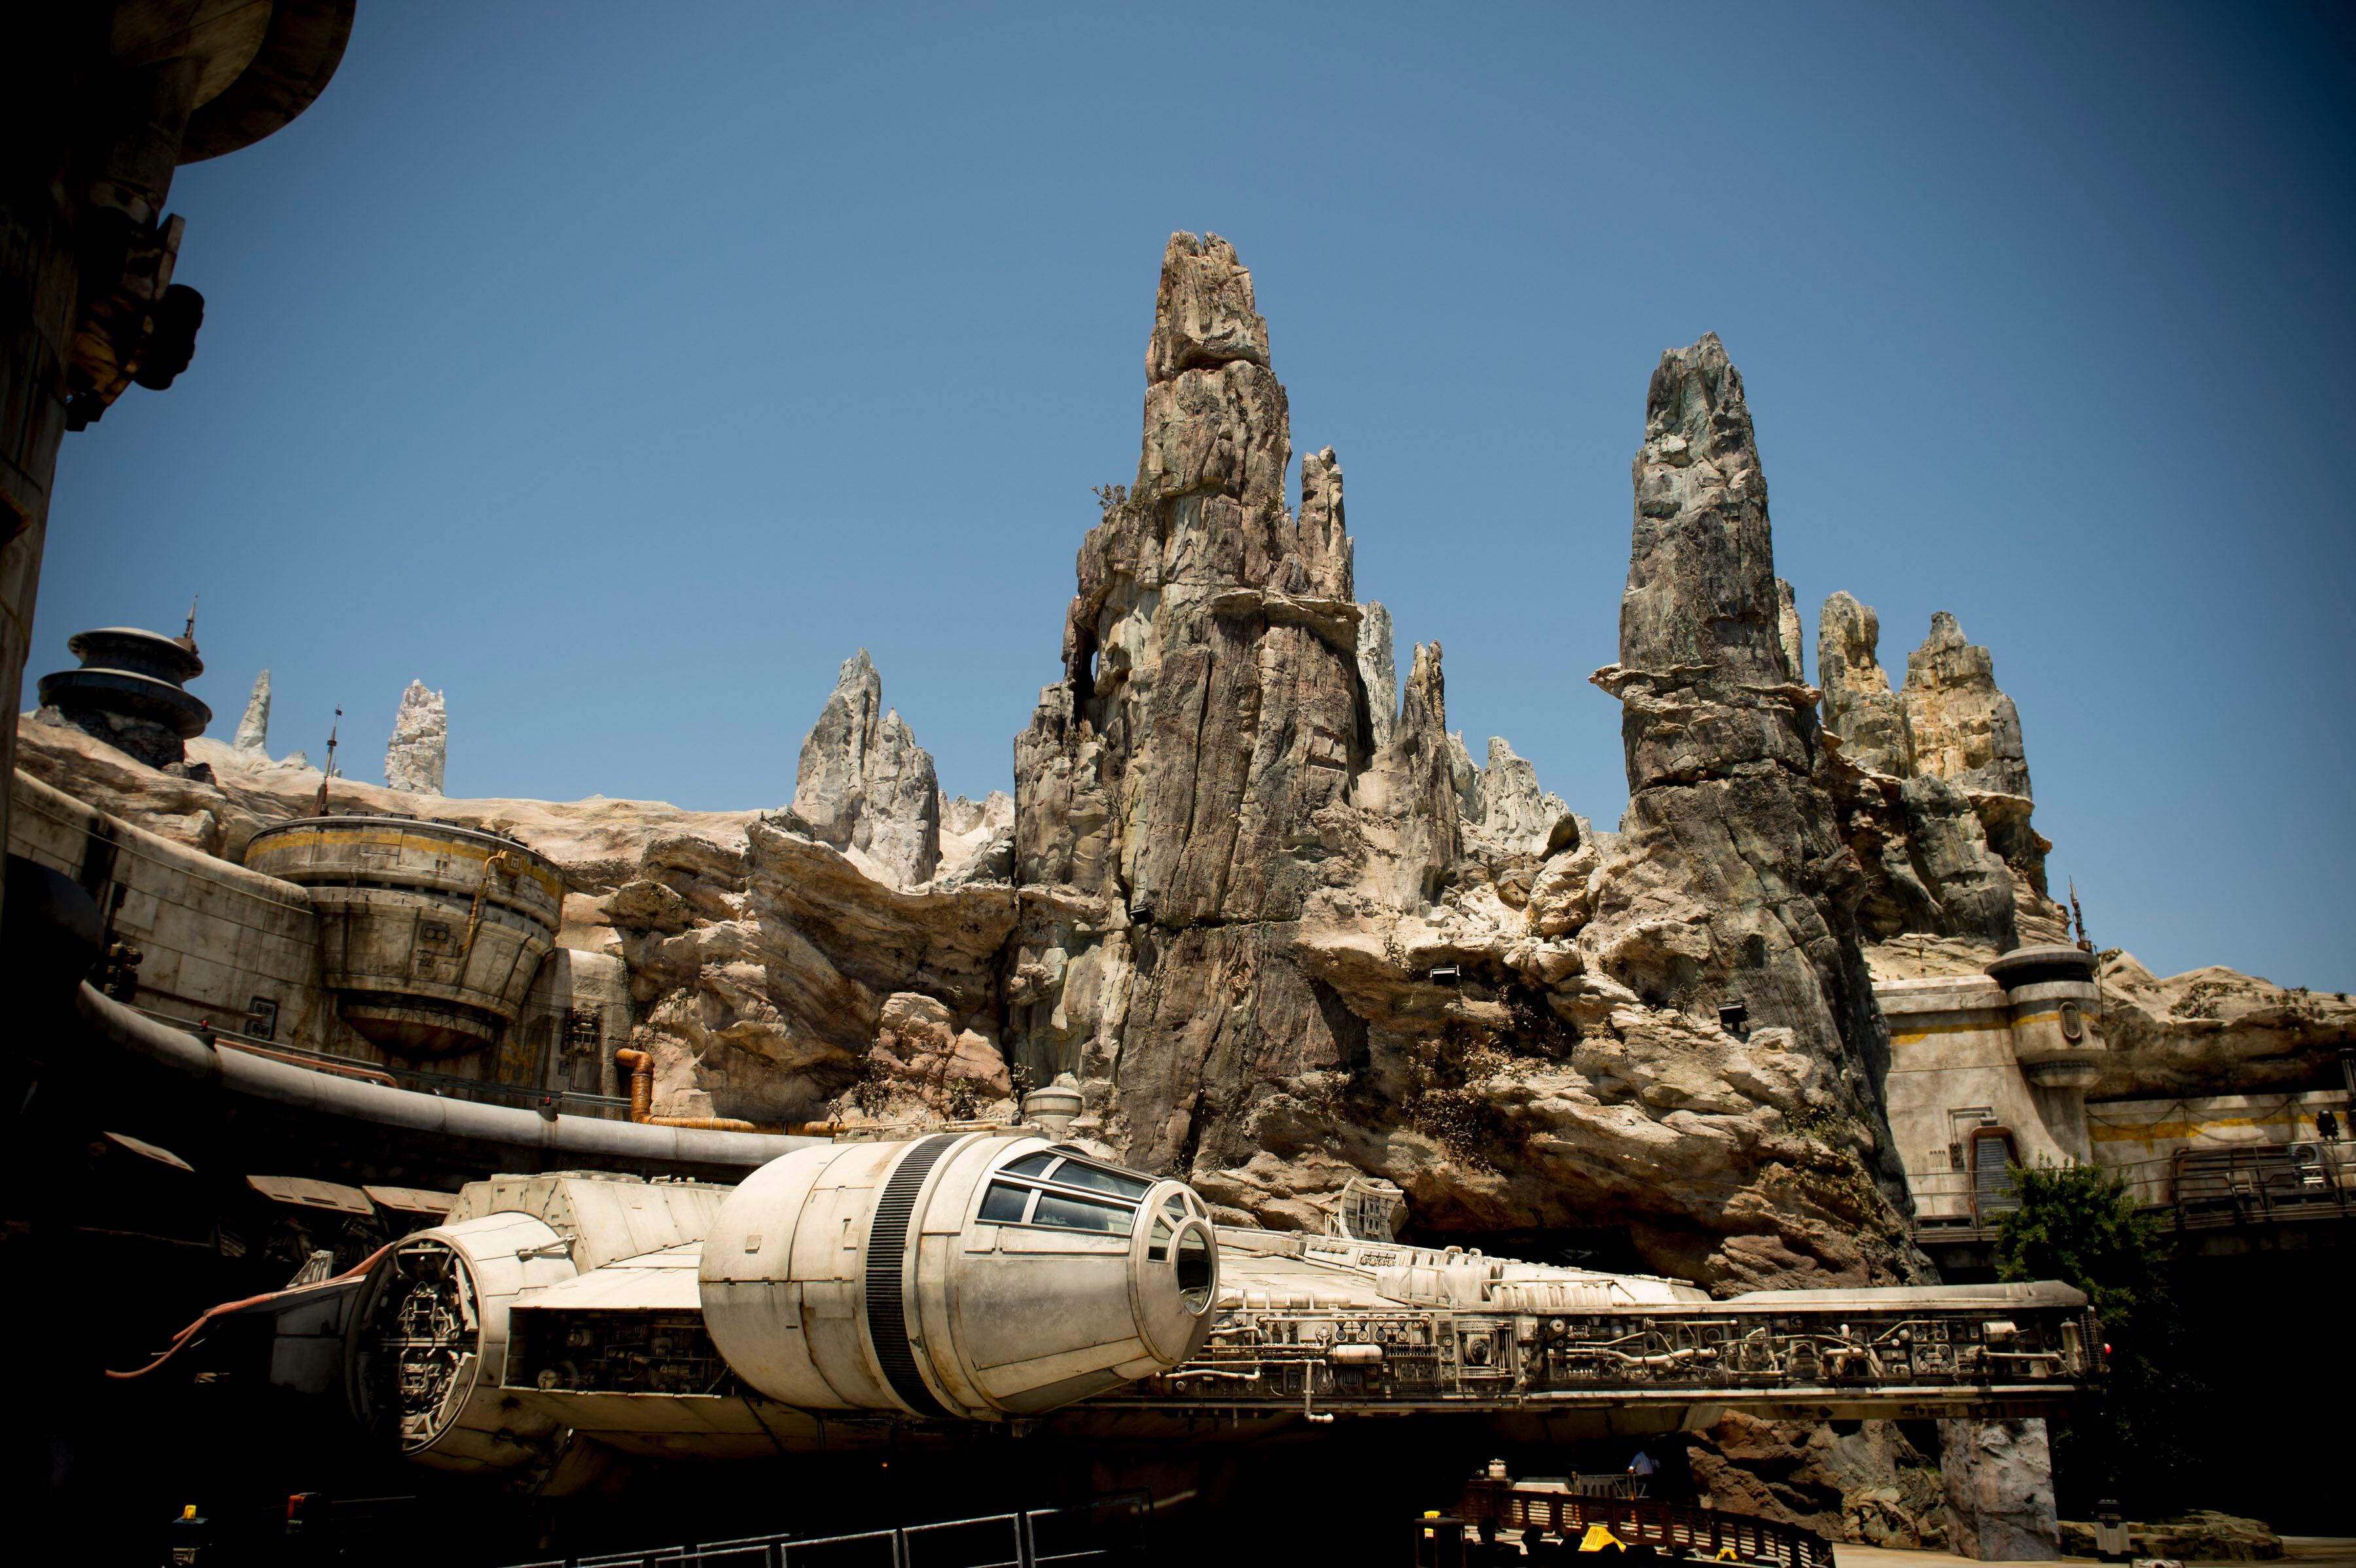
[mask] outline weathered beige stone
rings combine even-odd
[[[1931,631],[1923,644],[1909,655],[1906,681],[1900,695],[1907,711],[1917,771],[1951,780],[1959,787],[2029,799],[2031,792],[2019,715],[2012,700],[1995,686],[1992,658],[1986,648],[1967,644],[1954,616],[1942,610],[1933,615]]]
[[[2047,1561],[2061,1556],[2046,1423],[2041,1419],[2007,1421],[1941,1420],[1942,1460],[1950,1513],[1949,1549],[1960,1555],[1984,1561]]]
[[[444,693],[427,690],[421,681],[412,680],[402,695],[389,743],[385,768],[388,788],[397,792],[439,796],[442,792],[446,768],[447,717]]]

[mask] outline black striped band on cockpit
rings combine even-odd
[[[887,1180],[873,1217],[864,1267],[866,1318],[878,1363],[892,1391],[917,1414],[938,1419],[954,1419],[921,1378],[911,1341],[904,1287],[908,1238],[916,1199],[929,1172],[962,1134],[935,1134],[917,1144],[902,1160]]]

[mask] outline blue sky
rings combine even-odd
[[[1009,785],[1012,739],[1050,679],[1093,486],[1132,477],[1156,266],[1171,230],[1217,230],[1253,267],[1301,450],[1333,444],[1344,465],[1361,596],[1390,605],[1402,639],[1444,643],[1450,716],[1474,747],[1503,733],[1576,809],[1608,822],[1625,801],[1615,706],[1584,678],[1613,657],[1645,384],[1660,350],[1718,330],[1747,378],[1785,575],[1807,619],[1835,588],[1879,608],[1890,668],[1951,609],[2019,703],[2054,875],[2077,878],[2094,935],[2166,972],[2217,961],[2317,988],[2356,985],[2350,596],[2356,583],[2350,30],[2332,12],[2267,6],[948,7],[364,3],[341,73],[310,113],[248,152],[181,171],[172,206],[189,219],[179,271],[209,302],[194,366],[169,393],[134,392],[63,454],[30,673],[64,666],[72,630],[123,621],[169,628],[200,592],[205,695],[225,736],[258,667],[275,673],[274,748],[318,747],[340,703],[351,774],[376,778],[399,691],[413,676],[449,693],[452,794],[648,796],[701,809],[778,804],[839,660],[863,645],[953,794]]]

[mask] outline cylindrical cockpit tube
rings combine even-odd
[[[885,1410],[930,1418],[993,1420],[1032,1414],[1173,1368],[1194,1353],[1206,1337],[1217,1280],[1216,1241],[1202,1201],[1183,1185],[1126,1171],[1038,1136],[946,1133],[911,1142],[803,1150],[766,1165],[725,1200],[703,1249],[699,1278],[705,1320],[715,1346],[735,1373],[769,1398],[807,1410]]]

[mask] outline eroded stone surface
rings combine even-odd
[[[861,649],[840,668],[837,683],[802,746],[790,815],[813,838],[871,861],[894,886],[917,886],[931,879],[941,860],[940,797],[933,759],[896,712],[883,708],[881,681],[866,650]]]
[[[1948,1548],[1959,1555],[1985,1561],[2043,1561],[2061,1556],[2046,1423],[2041,1418],[2012,1421],[1941,1420],[1939,1425],[1950,1520]]]
[[[1843,1424],[1850,1430],[1837,1433],[1830,1424],[1772,1422],[1733,1412],[1695,1436],[1687,1453],[1690,1473],[1705,1506],[1801,1526],[1833,1540],[1901,1549],[1937,1549],[1944,1545],[1948,1518],[1945,1484],[1938,1458],[1918,1451],[1894,1422],[1872,1420]]]
[[[1867,973],[1976,972],[2004,938],[2052,940],[2025,775],[2008,773],[1988,661],[1937,635],[1920,685],[1961,771],[1918,765],[1912,708],[1879,670],[1870,610],[1828,607],[1817,652],[1828,717],[1819,731],[1788,586],[1775,577],[1763,477],[1740,376],[1714,337],[1665,356],[1648,391],[1618,659],[1596,679],[1622,700],[1631,804],[1619,832],[1594,832],[1499,738],[1478,764],[1449,730],[1440,646],[1415,644],[1398,681],[1388,612],[1355,601],[1340,459],[1329,447],[1304,456],[1296,509],[1282,490],[1291,432],[1247,272],[1224,241],[1176,235],[1164,256],[1134,484],[1108,501],[1080,546],[1057,679],[1014,744],[1012,791],[948,801],[863,652],[846,663],[805,746],[790,811],[694,814],[650,801],[453,801],[333,780],[330,811],[421,815],[516,833],[558,863],[569,883],[561,940],[626,961],[638,1044],[655,1056],[659,1112],[789,1122],[851,1115],[931,1120],[1001,1103],[1016,1072],[1078,1081],[1089,1129],[1134,1163],[1189,1176],[1231,1221],[1315,1228],[1353,1173],[1397,1181],[1423,1237],[1621,1229],[1645,1264],[1721,1290],[1894,1281],[1915,1275],[1872,1088],[1883,1041]],[[2351,1026],[2347,1005],[2218,972],[2161,982],[2106,954],[2109,1033],[2121,1085],[2197,1084],[2272,1054],[2308,1075]],[[317,772],[247,765],[211,782],[162,774],[70,729],[26,726],[26,770],[153,831],[234,857],[257,827],[312,811]]]
[[[271,672],[266,668],[257,675],[247,704],[235,732],[232,746],[236,751],[252,756],[266,757],[269,718],[272,697]]]
[[[441,795],[445,773],[448,724],[444,693],[425,688],[421,681],[412,680],[401,697],[387,752],[385,770],[388,788],[399,793]]]
[[[1824,728],[1833,756],[1827,779],[1839,813],[1842,833],[1867,876],[1858,917],[1869,941],[1886,941],[1904,932],[1968,940],[1982,961],[2026,942],[2066,940],[2065,911],[2046,896],[2045,855],[2051,846],[2035,832],[2017,711],[1994,683],[1988,650],[1964,643],[1953,616],[1936,614],[1929,640],[1911,657],[1906,686],[1894,693],[1878,657],[1879,621],[1871,607],[1839,591],[1826,602],[1819,619],[1818,670],[1825,685]]]
[[[1996,687],[1989,650],[1966,642],[1954,615],[1941,611],[1934,613],[1929,637],[1909,656],[1906,679],[1900,694],[1907,711],[1918,770],[1949,779],[1963,788],[2029,799],[2031,792],[2019,715],[2012,700]]]

